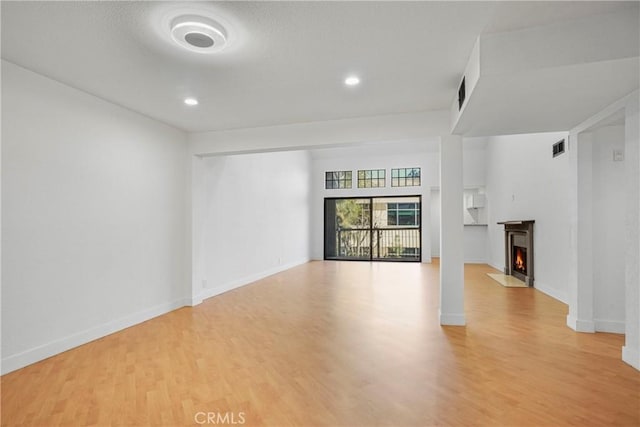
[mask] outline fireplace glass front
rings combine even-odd
[[[512,257],[513,263],[513,267],[512,265],[513,270],[526,276],[527,274],[527,249],[523,247],[513,245],[513,253]]]

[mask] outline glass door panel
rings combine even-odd
[[[325,259],[346,260],[362,260],[421,261],[421,196],[402,196],[395,197],[325,199]]]
[[[325,199],[325,259],[334,259],[371,260],[371,200],[367,198],[353,198],[351,199]]]

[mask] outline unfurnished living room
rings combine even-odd
[[[413,1],[359,2],[1,1],[1,426],[148,426],[153,425],[344,426],[640,426],[640,1]]]

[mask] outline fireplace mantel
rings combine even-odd
[[[504,226],[505,234],[505,274],[513,276],[523,281],[530,286],[534,286],[534,259],[533,232],[534,220],[512,220],[498,222],[498,224]],[[522,265],[513,262],[517,255],[517,259],[526,263]]]
[[[509,221],[505,221],[499,222],[496,224],[503,225],[528,225],[530,222],[531,224],[535,223],[535,220],[513,220]]]

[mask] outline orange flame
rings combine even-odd
[[[516,248],[515,260],[514,264],[517,270],[525,271],[525,264],[523,251],[519,248]]]

